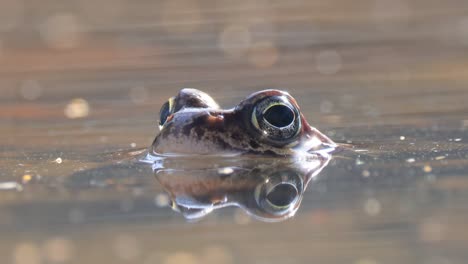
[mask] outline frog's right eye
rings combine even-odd
[[[168,101],[163,104],[160,110],[159,125],[160,130],[163,128],[168,118],[173,112],[173,104],[174,98],[170,98]]]

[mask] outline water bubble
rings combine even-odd
[[[365,212],[370,216],[377,216],[381,211],[381,206],[380,202],[377,199],[371,198],[367,200],[366,201],[364,207]]]
[[[254,66],[258,68],[267,68],[272,66],[278,61],[279,55],[278,50],[273,43],[268,41],[258,42],[253,44],[250,49],[248,59],[250,63]]]
[[[415,161],[415,159],[413,158],[410,158],[406,159],[406,162],[410,163],[414,163]]]
[[[403,141],[406,139],[405,136],[400,136],[400,140]]]
[[[341,70],[342,66],[342,60],[341,56],[337,51],[333,50],[324,50],[326,51],[321,51],[316,57],[315,63],[316,65],[316,69],[317,69],[319,73],[326,75],[330,75],[338,73]]]
[[[16,264],[40,264],[42,263],[41,254],[39,249],[38,246],[32,243],[21,243],[17,245],[16,245],[13,251],[13,263]]]
[[[119,258],[125,261],[133,261],[139,257],[141,253],[140,247],[140,243],[138,241],[135,236],[127,234],[119,234],[114,240],[113,247],[115,255]]]
[[[59,237],[58,237],[47,240],[45,243],[43,251],[44,253],[44,257],[51,263],[63,263],[68,261],[73,258],[74,251],[74,247],[73,243],[69,240],[65,238]]]
[[[136,143],[132,142],[131,144],[130,142],[130,147],[133,148],[134,148],[138,145]]]
[[[248,27],[242,25],[236,24],[226,26],[219,36],[218,44],[220,49],[228,56],[237,58],[241,56],[250,48],[251,44],[251,34]]]
[[[36,80],[25,80],[23,81],[22,81],[19,87],[19,91],[21,96],[25,99],[30,101],[38,99],[42,94],[42,88]]]
[[[49,47],[57,49],[68,49],[77,47],[83,39],[85,30],[84,26],[74,14],[66,13],[60,13],[49,17],[45,22],[40,29],[40,36]]]
[[[66,117],[72,119],[81,118],[85,117],[89,115],[90,109],[89,105],[87,101],[81,98],[75,98],[68,103],[65,108],[64,111]]]

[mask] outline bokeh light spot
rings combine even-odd
[[[84,37],[85,30],[84,26],[74,14],[66,13],[60,13],[47,18],[47,19],[40,29],[40,36],[44,41],[50,48],[61,49],[68,49],[77,47],[80,43]]]
[[[36,244],[30,243],[21,243],[17,245],[16,245],[13,251],[13,263],[16,264],[42,264],[41,253],[39,249]]]
[[[130,235],[126,234],[120,234],[115,238],[113,246],[114,251],[117,257],[123,260],[128,261],[132,261],[139,257],[141,253],[141,249],[140,251],[141,246],[135,236]]]
[[[137,87],[132,87],[129,92],[129,96],[131,100],[134,104],[142,104],[146,102],[148,98],[149,94],[148,90],[145,87],[141,86],[135,86]]]
[[[233,263],[233,257],[231,253],[226,247],[218,246],[212,245],[214,246],[209,246],[204,249],[203,252],[203,263],[208,264],[229,264]]]
[[[69,261],[73,256],[74,251],[74,247],[73,243],[69,240],[61,237],[55,237],[57,238],[50,239],[46,241],[43,250],[45,258],[51,263],[63,263]]]
[[[254,66],[258,68],[267,68],[272,66],[278,61],[279,55],[278,50],[273,43],[268,41],[254,43],[250,49],[249,56],[248,58],[250,63]]]
[[[34,100],[38,99],[42,94],[42,88],[39,83],[35,80],[25,80],[20,83],[19,90],[21,97],[27,100],[33,101]]]
[[[342,66],[342,60],[341,56],[337,51],[333,50],[327,50],[320,52],[316,57],[316,68],[320,74],[330,75],[338,73],[341,70]]]
[[[72,119],[81,118],[85,117],[89,115],[90,109],[89,105],[87,101],[81,98],[75,98],[68,103],[65,108],[64,111],[66,117]]]
[[[232,57],[237,58],[245,54],[246,51],[250,48],[252,39],[251,38],[251,34],[248,27],[236,24],[226,26],[219,36],[219,48],[228,56]]]

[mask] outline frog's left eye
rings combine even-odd
[[[262,134],[271,140],[279,143],[286,142],[297,135],[300,129],[301,125],[299,110],[291,104],[287,98],[283,96],[271,96],[273,97],[268,97],[260,101],[256,104],[252,113],[252,123],[260,132]]]
[[[160,110],[159,124],[159,128],[162,129],[168,118],[173,112],[173,104],[174,98],[170,98],[168,101],[163,104]]]

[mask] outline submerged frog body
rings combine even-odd
[[[286,92],[278,90],[267,90],[256,92],[248,97],[233,108],[227,110],[221,109],[215,101],[207,94],[199,90],[186,88],[181,90],[176,96],[169,99],[161,108],[159,125],[161,130],[152,144],[152,153],[159,155],[184,154],[209,154],[214,155],[240,153],[256,153],[280,155],[289,155],[331,149],[336,146],[334,142],[315,128],[310,126],[302,114],[295,99]]]

